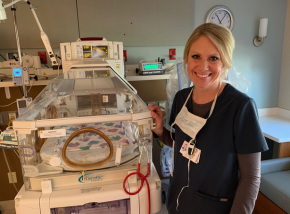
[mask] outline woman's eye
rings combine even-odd
[[[210,57],[211,61],[216,61],[220,59],[217,57],[211,57],[211,59]]]
[[[194,59],[198,59],[199,57],[199,55],[193,55],[192,58]]]

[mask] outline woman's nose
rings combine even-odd
[[[209,69],[209,64],[208,60],[201,60],[200,63],[200,69],[203,71],[208,71]]]

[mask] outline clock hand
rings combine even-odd
[[[220,20],[218,15],[215,13],[215,14],[217,17],[220,23],[221,24],[222,24]]]
[[[225,14],[221,21],[222,21],[227,14]]]

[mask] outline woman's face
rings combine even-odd
[[[208,89],[212,86],[218,85],[219,81],[219,78],[223,68],[223,64],[221,61],[221,57],[219,52],[216,47],[207,36],[201,36],[194,42],[193,42],[190,48],[187,63],[187,68],[188,74],[195,86],[199,88]]]

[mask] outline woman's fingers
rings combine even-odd
[[[151,116],[155,119],[155,123],[156,123],[158,129],[163,128],[163,117],[162,112],[159,107],[155,104],[151,104],[150,106],[149,104],[149,108],[151,112]]]
[[[156,128],[151,130],[158,136],[161,137],[163,133],[163,117],[162,112],[158,106],[157,104],[151,104],[150,106],[149,104],[149,109],[151,112],[151,116],[153,117],[154,121],[156,124]]]
[[[162,122],[162,117],[161,117],[156,113],[153,111],[151,111],[151,115],[156,121],[156,123],[158,123]]]
[[[155,112],[158,116],[162,118],[163,117],[162,112],[157,104],[151,104],[149,105],[149,109],[151,112]]]

